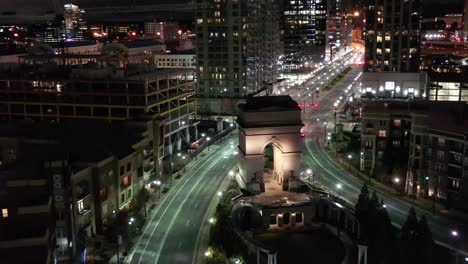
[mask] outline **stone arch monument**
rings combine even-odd
[[[266,96],[264,97],[255,97],[247,98],[246,103],[239,105],[239,112],[237,121],[239,129],[239,142],[237,158],[239,165],[239,172],[240,176],[239,183],[242,187],[254,192],[259,192],[263,190],[262,185],[264,170],[264,150],[269,145],[273,145],[273,173],[275,181],[279,184],[283,186],[283,190],[292,191],[298,186],[299,172],[300,174],[300,161],[303,145],[303,139],[300,131],[303,126],[301,119],[301,110],[293,99],[289,96]]]

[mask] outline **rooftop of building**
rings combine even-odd
[[[155,40],[149,39],[147,40],[142,40],[128,41],[124,41],[118,42],[129,48],[138,48],[151,46],[164,45],[162,42]]]
[[[117,81],[127,80],[140,81],[150,81],[164,78],[171,76],[194,71],[193,69],[181,68],[162,69],[148,64],[128,64],[123,68],[118,68],[114,66],[91,62],[86,64],[61,66],[56,64],[53,60],[62,58],[61,56],[49,55],[41,56],[33,58],[40,59],[52,60],[44,64],[39,70],[36,64],[28,64],[24,63],[19,65],[15,65],[0,70],[0,80],[52,80],[56,81],[79,80],[94,80]],[[70,54],[63,58],[94,58],[105,60],[104,56],[98,55],[79,55]]]
[[[12,248],[0,248],[0,260],[4,263],[15,263],[30,264],[47,263],[47,255],[48,250],[46,246],[24,246],[26,247]],[[24,253],[27,252],[27,254]]]
[[[88,40],[84,40],[82,41],[69,41],[57,42],[53,42],[45,43],[48,45],[54,48],[67,48],[85,46],[90,46],[98,44],[94,41]]]
[[[468,104],[465,102],[437,101],[419,100],[421,101],[375,101],[367,102],[363,110],[363,114],[364,118],[368,114],[391,114],[409,117],[414,114],[424,115],[428,117],[428,121],[427,125],[430,130],[437,131],[443,131],[449,133],[462,135],[468,133]]]
[[[173,50],[173,51],[161,54],[156,54],[159,55],[163,56],[168,55],[195,55],[195,50],[193,49],[189,49],[191,50]]]
[[[35,122],[31,121],[18,121],[8,124],[0,124],[0,137],[23,138],[24,142],[24,147],[20,157],[27,160],[36,159],[42,160],[45,159],[57,160],[66,159],[71,162],[73,171],[77,171],[87,167],[89,163],[94,163],[99,162],[113,156],[119,158],[123,158],[134,152],[132,146],[140,141],[143,128],[134,126],[130,127],[122,122],[117,122],[109,123],[100,121],[88,120],[65,120],[60,123]],[[50,141],[47,145],[45,141]],[[36,147],[32,147],[35,143]]]
[[[245,112],[270,112],[293,111],[301,111],[297,103],[289,96],[261,96],[259,97],[248,97],[245,104],[239,104],[239,110]]]

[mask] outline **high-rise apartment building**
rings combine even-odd
[[[144,30],[145,36],[163,40],[166,41],[175,41],[180,39],[181,32],[180,30],[179,23],[177,22],[158,22],[155,21],[151,22],[145,22],[144,25]]]
[[[277,1],[271,0],[248,1],[244,0],[197,0],[198,5],[196,17],[196,25],[197,43],[196,47],[198,76],[197,93],[199,100],[199,112],[210,114],[235,114],[239,99],[265,91],[276,81],[276,64],[279,54],[279,16],[277,8]]]
[[[352,20],[350,12],[351,9],[349,1],[337,0],[328,0],[327,7],[326,30],[326,54],[327,54],[326,58],[331,59],[335,58],[337,54],[347,51],[351,47],[352,31]]]
[[[89,37],[89,33],[86,21],[85,22],[84,15],[85,11],[77,6],[72,4],[64,4],[64,34],[67,39],[78,41],[84,40]]]
[[[468,38],[468,0],[465,0],[464,5],[463,22],[463,26],[464,36],[465,42]]]
[[[326,44],[326,16],[327,0],[300,0],[296,1],[286,1],[283,12],[284,23],[284,50],[285,56],[284,63],[286,69],[293,69],[300,68],[315,61],[319,61],[324,59]]]
[[[419,61],[421,22],[421,12],[422,0],[369,0],[365,10],[366,16],[366,27],[365,62],[364,71],[369,72],[417,72],[419,69]]]

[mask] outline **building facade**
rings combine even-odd
[[[364,72],[417,72],[419,69],[420,37],[421,31],[421,8],[422,4],[420,0],[399,0],[395,1],[385,0],[370,0],[365,8],[366,22],[365,59]]]
[[[462,73],[430,73],[430,84],[429,88],[428,99],[434,101],[457,101],[468,102],[468,78],[466,74]]]
[[[307,64],[324,60],[327,40],[326,41],[327,21],[326,15],[327,11],[327,0],[300,0],[296,1],[286,1],[283,12],[284,30],[284,65],[285,69],[295,69],[304,67]]]
[[[159,39],[165,42],[176,41],[180,39],[181,35],[180,27],[178,22],[159,22],[153,21],[155,22],[145,22],[144,25],[144,30],[145,36],[150,37],[157,39]]]
[[[10,190],[20,193],[11,195],[21,195],[21,190],[30,191],[22,196],[36,197],[34,204],[24,204],[29,208],[23,212],[37,218],[37,226],[18,220],[12,231],[28,228],[39,229],[41,233],[32,233],[41,239],[33,239],[37,246],[42,246],[41,260],[35,259],[31,262],[24,261],[20,263],[85,263],[86,256],[93,244],[90,240],[97,235],[103,235],[109,219],[119,211],[131,208],[138,193],[144,189],[154,191],[152,183],[157,167],[158,156],[163,150],[162,138],[164,126],[157,118],[131,122],[115,122],[111,125],[98,121],[85,121],[71,120],[60,123],[52,123],[37,121],[15,121],[1,125],[0,149],[5,150],[0,157],[2,161],[0,168],[0,175],[14,175],[13,183],[16,187]],[[8,204],[0,204],[12,220],[16,219],[18,208],[13,208],[11,200]],[[1,255],[19,257],[24,252],[14,251],[7,255]],[[44,262],[48,254],[53,261]],[[17,243],[19,248],[24,247],[24,243]],[[11,238],[8,242],[15,245]],[[34,188],[29,186],[34,181]],[[39,218],[47,215],[51,217]],[[24,165],[25,160],[29,165]]]
[[[184,52],[178,52],[172,53],[156,54],[155,57],[155,65],[159,68],[190,68],[195,69],[196,67],[196,56],[194,51],[188,51]]]
[[[425,99],[427,96],[426,91],[428,90],[429,82],[427,73],[378,72],[373,73],[363,73],[359,85],[361,89],[361,96],[365,98],[384,98],[391,99],[389,98],[398,99]]]
[[[197,62],[197,95],[199,99],[199,109],[201,113],[232,114],[236,111],[237,99],[256,94],[267,88],[269,84],[276,82],[276,66],[279,53],[279,17],[277,13],[276,1],[270,0],[253,1],[239,0],[220,1],[216,0],[202,0],[196,12],[196,26],[197,42],[196,46]],[[220,100],[229,99],[231,107],[222,109]]]
[[[84,18],[85,10],[80,8],[76,5],[70,4],[64,4],[64,26],[65,34],[66,38],[72,40],[76,41],[80,41],[85,40],[90,38],[90,36],[87,24]]]
[[[429,101],[405,102],[386,101],[384,102],[369,102],[364,109],[362,116],[361,149],[361,170],[370,173],[377,171],[379,166],[386,166],[390,173],[390,178],[386,179],[389,183],[393,182],[399,190],[404,191],[409,195],[443,201],[447,206],[466,209],[466,202],[468,198],[467,169],[468,157],[466,135],[468,120],[468,106],[463,102],[433,102]],[[400,177],[401,180],[395,181],[395,177]]]

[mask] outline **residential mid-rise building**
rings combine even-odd
[[[327,0],[299,0],[297,1],[286,1],[284,4],[283,17],[284,27],[284,65],[285,69],[295,69],[304,67],[307,64],[324,60],[327,40],[326,41],[327,21],[326,15],[327,13]]]
[[[42,264],[51,264],[56,263],[56,240],[54,226],[54,220],[55,214],[53,206],[53,196],[49,189],[51,182],[41,163],[30,161],[15,164],[3,165],[0,171],[0,177],[2,180],[0,187],[0,263],[7,263]]]
[[[380,180],[395,184],[397,188],[409,195],[434,199],[443,202],[449,207],[466,209],[468,200],[466,180],[468,176],[468,143],[467,139],[468,123],[468,106],[465,102],[403,101],[376,101],[367,103],[363,110],[362,116],[361,149],[361,170],[376,175],[376,171],[387,177]],[[400,180],[395,181],[399,176]]]
[[[279,55],[279,16],[277,7],[277,1],[269,0],[250,1],[242,0],[229,0],[225,1],[211,0],[200,0],[196,14],[196,25],[197,42],[196,46],[197,62],[197,95],[199,99],[199,112],[208,114],[231,115],[236,112],[237,105],[242,98],[268,90],[272,83],[276,82],[277,62]]]
[[[0,207],[3,213],[0,217],[0,261],[10,263],[12,258],[22,263],[86,263],[86,257],[93,245],[92,238],[104,234],[106,222],[120,210],[127,210],[131,208],[137,194],[145,188],[149,191],[154,191],[152,185],[157,169],[157,155],[163,148],[162,135],[163,131],[162,120],[147,117],[137,120],[108,123],[97,120],[67,120],[60,123],[52,123],[47,121],[17,120],[0,124],[0,157],[1,161],[0,174],[7,184],[0,186]]]
[[[421,12],[422,2],[418,0],[369,0],[365,8],[366,29],[365,50],[365,59],[364,72],[418,72],[419,68],[420,38],[421,30],[421,20],[422,16]]]

